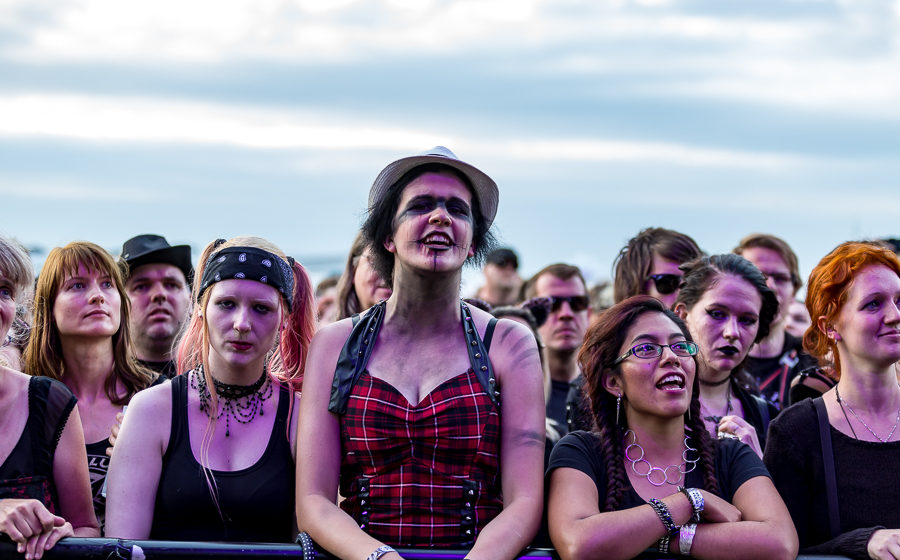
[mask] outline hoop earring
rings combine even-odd
[[[621,399],[622,399],[621,395],[617,395],[616,400],[616,423],[617,427],[619,425],[620,417]]]

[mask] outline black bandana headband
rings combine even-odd
[[[202,276],[198,294],[198,302],[207,288],[219,281],[230,279],[243,279],[254,280],[276,288],[282,295],[287,305],[289,312],[292,308],[294,280],[292,266],[276,255],[264,250],[252,247],[236,246],[223,249],[212,254],[207,262]]]

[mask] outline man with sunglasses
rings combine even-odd
[[[674,304],[682,276],[680,265],[700,257],[703,253],[692,238],[682,233],[664,228],[648,228],[641,231],[622,248],[614,264],[615,275],[614,282],[614,299],[616,303],[635,295],[649,295],[658,299],[670,308]]]
[[[762,396],[779,408],[788,407],[791,381],[803,370],[816,365],[816,361],[803,351],[801,338],[793,336],[786,329],[790,306],[802,284],[796,255],[787,243],[774,235],[755,233],[743,238],[733,252],[741,255],[755,265],[766,277],[769,288],[774,291],[778,300],[779,310],[770,327],[769,335],[751,348],[744,367],[756,379]]]
[[[561,434],[568,433],[568,419],[567,410],[578,408],[577,399],[581,382],[580,373],[577,363],[577,356],[590,320],[590,303],[584,278],[578,267],[562,263],[558,263],[546,267],[534,275],[524,286],[524,298],[530,300],[540,298],[548,312],[545,320],[538,330],[545,344],[545,352],[551,380],[551,394],[547,404],[547,416],[554,421]]]

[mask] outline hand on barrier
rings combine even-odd
[[[45,550],[49,549],[62,537],[75,535],[71,525],[62,518],[53,514],[39,501],[32,499],[5,499],[0,501],[0,532],[6,533],[17,545],[18,552],[25,554],[26,560],[39,559]]]

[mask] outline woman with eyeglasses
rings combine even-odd
[[[459,299],[463,264],[481,259],[491,246],[490,226],[498,206],[499,192],[492,178],[439,146],[430,152],[397,160],[381,170],[370,191],[368,217],[363,228],[377,271],[393,285],[392,295],[358,318],[339,321],[322,329],[311,345],[300,415],[297,495],[299,524],[320,545],[338,558],[401,559],[394,547],[464,547],[470,559],[514,559],[537,532],[543,503],[541,478],[544,443],[543,391],[540,360],[534,336],[522,325],[507,319],[498,320]]]
[[[683,263],[699,258],[703,253],[692,238],[679,232],[663,228],[647,228],[640,232],[624,246],[615,260],[614,299],[617,303],[633,295],[644,294],[655,297],[661,301],[669,308],[674,304],[682,276],[679,266]]]
[[[743,365],[754,343],[765,338],[778,309],[776,297],[768,287],[764,276],[753,264],[737,254],[722,254],[698,259],[681,266],[685,275],[673,310],[683,319],[699,346],[698,371],[702,419],[711,434],[721,438],[735,438],[747,444],[762,458],[768,424],[778,411],[773,405],[750,391],[756,386],[744,369]]]
[[[804,335],[804,347],[824,363],[831,355],[837,384],[818,398],[804,400],[786,409],[772,423],[764,459],[797,527],[802,552],[813,555],[841,555],[853,558],[900,559],[900,469],[900,391],[896,366],[900,358],[900,261],[892,251],[875,243],[850,242],[841,244],[819,262],[810,275],[806,301],[813,323]]]
[[[797,553],[797,538],[787,512],[762,463],[750,448],[731,439],[719,440],[711,438],[700,415],[697,346],[681,319],[655,298],[636,295],[608,309],[588,330],[579,358],[596,423],[595,432],[571,432],[554,447],[549,464],[548,520],[551,538],[561,558],[633,558],[648,548],[655,548],[660,555],[677,554],[714,559],[726,558],[793,559]]]

